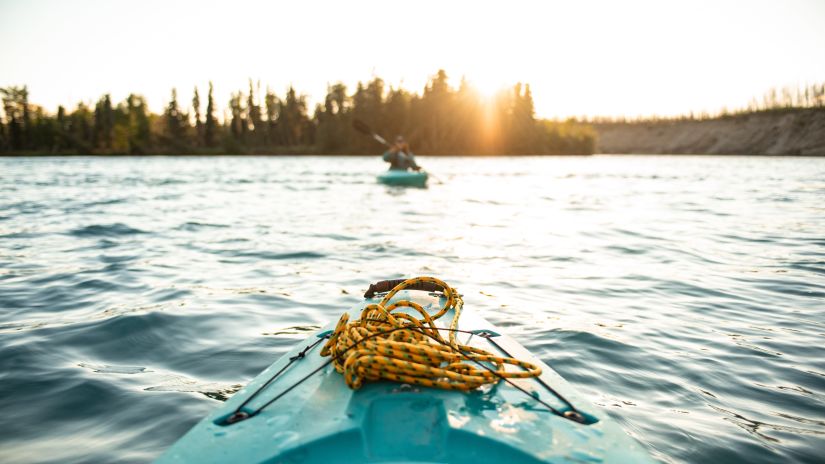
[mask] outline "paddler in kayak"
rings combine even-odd
[[[421,167],[416,164],[413,153],[411,151],[408,144],[403,136],[399,135],[395,140],[395,143],[383,155],[383,160],[390,163],[390,170],[399,170],[403,171],[410,170],[420,171]]]

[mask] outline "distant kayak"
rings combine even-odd
[[[400,186],[421,187],[425,187],[429,176],[425,171],[413,171],[389,170],[377,176],[377,181],[385,185]]]
[[[158,459],[159,463],[220,462],[337,463],[559,463],[576,462],[647,463],[653,461],[635,440],[626,435],[608,415],[581,398],[566,381],[534,355],[489,322],[464,308],[459,293],[445,285],[432,287],[439,280],[425,277],[403,281],[383,281],[369,287],[365,300],[291,350],[191,430]],[[454,357],[445,361],[437,356]]]

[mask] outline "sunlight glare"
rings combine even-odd
[[[512,85],[512,83],[507,80],[506,77],[489,72],[482,72],[468,77],[467,80],[471,87],[478,92],[481,97],[488,102],[493,100],[498,93]]]

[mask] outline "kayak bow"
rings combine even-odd
[[[653,460],[604,413],[583,400],[557,373],[491,324],[470,311],[461,312],[460,295],[445,285],[439,292],[431,285],[436,279],[420,278],[405,281],[386,294],[380,293],[398,281],[377,283],[365,294],[365,300],[346,313],[337,324],[329,324],[290,351],[192,429],[162,456],[158,462],[397,463],[529,463],[588,462],[647,463]],[[396,374],[357,368],[349,372],[343,367],[359,355],[364,366],[380,366],[379,357],[398,358],[397,365],[411,373],[419,369],[415,353],[390,344],[369,352],[369,342],[376,340],[410,342],[412,347],[455,347],[464,362],[451,364],[456,372],[486,371],[525,374],[531,365],[541,371],[510,378],[496,378],[481,387],[468,390],[425,387],[426,381],[401,383],[384,380]],[[471,360],[469,354],[516,360],[524,365],[497,368],[498,361]],[[361,375],[364,381],[351,390],[336,367],[346,375]],[[336,343],[349,330],[361,341]],[[439,342],[431,341],[435,333],[449,333]],[[371,328],[371,335],[352,324]],[[410,336],[395,337],[405,330]],[[423,339],[415,334],[431,333]],[[436,379],[450,379],[446,373]]]

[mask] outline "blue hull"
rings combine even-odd
[[[428,173],[421,171],[412,171],[390,170],[377,176],[377,181],[386,185],[399,186],[425,187],[428,179]]]

